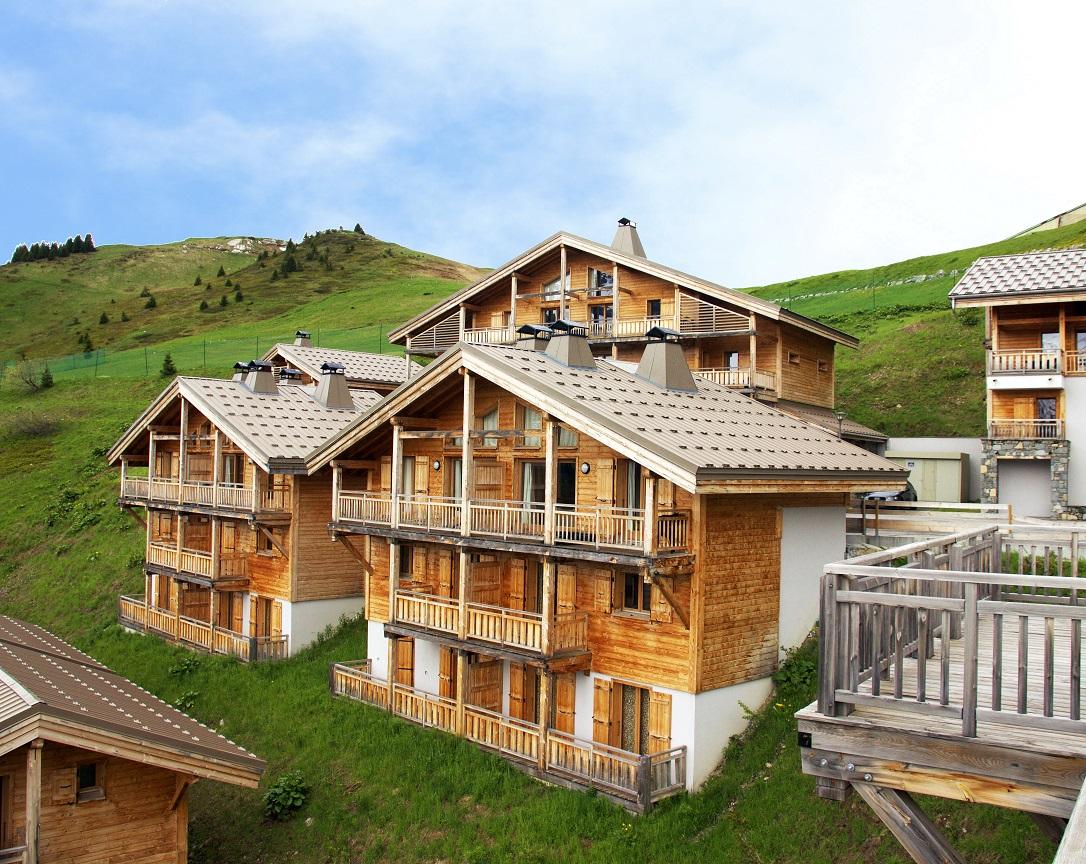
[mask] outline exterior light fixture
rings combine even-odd
[[[843,422],[847,415],[845,411],[839,409],[834,411],[834,415],[838,422],[838,437],[843,439]]]
[[[434,459],[432,463],[432,467],[434,471],[439,471],[441,467],[441,463],[439,459]]]
[[[590,463],[586,461],[581,463],[580,470],[582,474],[587,475],[590,471]]]

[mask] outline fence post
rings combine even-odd
[[[643,815],[648,813],[652,806],[652,791],[650,757],[643,755],[639,757],[637,771],[638,801],[641,806],[641,811]]]
[[[964,668],[963,683],[962,734],[966,737],[976,737],[977,721],[977,689],[978,645],[978,586],[976,582],[967,582],[964,587],[965,596],[964,623]]]
[[[819,641],[820,669],[821,668],[818,702],[819,713],[828,716],[836,716],[835,694],[836,686],[836,659],[834,655],[837,641],[836,634],[836,574],[824,573],[821,578],[821,584]]]
[[[145,363],[145,377],[149,376],[149,371],[148,350],[146,345],[143,350]]]

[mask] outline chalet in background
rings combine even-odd
[[[742,393],[717,371],[690,373],[683,335],[654,325],[636,336],[640,362],[594,357],[589,330],[558,319],[549,328],[529,327],[516,347],[461,341],[322,448],[309,468],[334,467],[332,530],[359,558],[365,571],[368,656],[333,668],[333,691],[385,708],[414,721],[466,737],[553,781],[598,790],[638,810],[677,790],[697,788],[715,766],[729,737],[745,726],[743,704],[756,705],[768,695],[781,648],[801,642],[816,619],[819,568],[844,554],[846,500],[850,493],[903,486],[905,472],[898,466]]]
[[[307,645],[326,626],[362,610],[362,587],[356,562],[342,546],[329,542],[325,527],[332,492],[329,475],[308,477],[305,458],[382,398],[375,390],[348,386],[347,367],[355,383],[406,374],[404,360],[358,353],[336,352],[351,365],[323,361],[312,384],[303,383],[303,372],[286,366],[276,377],[269,361],[240,364],[233,380],[178,377],[119,439],[107,458],[121,467],[121,506],[146,509],[146,584],[144,597],[120,597],[120,618],[126,626],[171,638],[188,645],[249,660],[282,657]],[[300,345],[273,348],[278,356],[317,362],[316,349]]]
[[[411,355],[435,356],[461,341],[480,345],[512,345],[523,325],[548,326],[562,319],[584,325],[593,355],[638,363],[650,331],[657,326],[676,331],[687,363],[700,376],[763,401],[874,452],[885,450],[886,436],[834,412],[835,346],[858,347],[855,337],[750,294],[728,288],[647,259],[636,225],[622,218],[610,247],[561,231],[395,329],[388,338]]]
[[[285,369],[294,369],[300,373],[300,384],[315,385],[320,381],[323,367],[328,364],[337,364],[342,367],[347,384],[351,389],[367,389],[383,395],[393,390],[406,379],[421,370],[421,365],[397,355],[335,349],[313,346],[310,332],[298,330],[293,344],[280,343],[272,346],[261,359],[272,365],[272,371],[277,377]]]
[[[0,832],[0,862],[26,864],[100,864],[104,861],[123,861],[129,864],[184,864],[188,859],[188,787],[200,777],[255,788],[264,770],[264,762],[40,628],[0,615]]]
[[[1075,439],[1086,450],[1086,249],[1071,249],[977,259],[949,295],[954,308],[982,307],[985,311],[987,360],[987,431],[982,443],[983,502],[1009,504],[1019,513],[1037,516],[1080,519],[1086,516],[1086,459],[1071,463],[1070,452]]]

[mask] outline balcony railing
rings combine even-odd
[[[539,653],[544,651],[543,638],[543,616],[538,613],[479,603],[470,602],[465,604],[464,638],[513,649]],[[455,635],[460,632],[460,604],[456,599],[415,591],[396,591],[394,620],[398,623],[406,624]],[[586,612],[557,614],[550,625],[551,654],[580,652],[587,649],[588,617]]]
[[[210,579],[219,579],[235,581],[248,578],[248,559],[246,555],[231,554],[220,556],[218,572],[214,572],[214,563],[212,553],[198,550],[183,549],[179,551],[175,544],[166,544],[152,541],[146,548],[146,563]]]
[[[370,660],[332,664],[329,678],[332,693],[381,708],[422,725],[461,735],[477,744],[587,788],[600,790],[644,811],[659,800],[682,790],[686,782],[686,746],[681,746],[658,753],[642,755],[586,740],[534,723],[425,692],[398,683],[389,688],[388,682],[373,675]],[[462,727],[458,728],[462,711]]]
[[[1059,440],[1064,437],[1063,420],[1015,419],[993,420],[989,423],[989,438],[996,439],[1034,439]]]
[[[253,487],[240,484],[233,484],[190,481],[181,482],[176,478],[149,478],[124,476],[122,480],[121,489],[122,497],[136,500],[209,507],[254,512],[254,500],[258,511],[286,511],[290,508],[289,491],[282,487],[275,487],[254,492]]]
[[[776,377],[775,373],[754,370],[753,375],[749,369],[731,368],[699,368],[691,370],[694,374],[724,386],[740,389],[758,389],[772,392],[776,392]]]
[[[646,515],[644,509],[555,505],[554,514],[554,543],[591,547],[643,550],[645,542]],[[543,503],[477,499],[469,503],[469,533],[474,536],[541,542],[546,534],[546,512]],[[455,498],[435,496],[396,496],[399,526],[445,533],[460,533],[461,501]],[[392,526],[393,501],[389,493],[341,491],[337,497],[335,517],[337,521],[386,526]],[[689,514],[672,512],[657,515],[658,550],[672,551],[687,547]]]
[[[121,596],[119,600],[118,617],[122,625],[172,639],[187,646],[233,657],[246,661],[270,659],[284,659],[288,653],[288,636],[251,637],[192,618],[147,605],[143,597]]]
[[[652,328],[657,326],[673,329],[677,329],[677,320],[675,315],[663,315],[636,319],[610,319],[593,321],[588,324],[590,338],[634,338],[643,337]]]
[[[488,344],[503,345],[513,343],[516,339],[514,328],[510,326],[503,327],[477,328],[464,329],[463,341],[473,344]]]
[[[24,845],[20,846],[0,849],[0,864],[21,864],[26,861],[27,846]]]
[[[1074,375],[1086,374],[1086,351],[1068,351],[1064,353],[1064,370],[1065,374]]]
[[[1059,350],[1016,350],[1012,351],[989,351],[989,374],[1059,374],[1063,368],[1062,356],[1063,352]]]

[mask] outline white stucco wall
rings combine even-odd
[[[367,656],[371,663],[372,674],[383,680],[387,680],[388,658],[388,641],[384,634],[384,626],[382,622],[369,620],[367,624]]]
[[[1068,503],[1073,506],[1086,506],[1086,378],[1066,375],[1064,379],[1065,401],[1066,435],[1070,444],[1070,451],[1068,485]]]
[[[719,765],[729,738],[745,730],[748,724],[741,703],[754,711],[761,706],[772,692],[772,681],[769,677],[701,693],[694,697],[694,726],[693,743],[688,745],[688,788],[694,792]],[[679,739],[687,733],[682,729],[676,737],[676,722],[675,701],[673,697],[673,746],[688,742]]]
[[[1051,497],[1051,465],[1049,459],[998,459],[998,499],[1000,504],[1011,504],[1014,514],[1045,518],[1050,517],[1052,512]]]
[[[803,642],[816,622],[819,614],[819,585],[824,565],[843,559],[845,555],[845,507],[830,507],[782,508],[779,644],[784,647],[793,647]]]
[[[594,695],[593,691],[595,675],[585,675],[581,673],[576,673],[576,682],[574,732],[575,737],[591,741],[593,736],[593,725],[592,712]]]
[[[414,687],[422,691],[434,695],[439,695],[440,647],[438,643],[416,638],[414,642]]]
[[[363,600],[359,597],[317,600],[299,602],[280,601],[283,607],[283,623],[284,631],[289,637],[289,651],[292,656],[312,642],[326,627],[338,624],[341,618],[357,616],[363,609]],[[245,614],[248,614],[249,603],[245,603]]]

